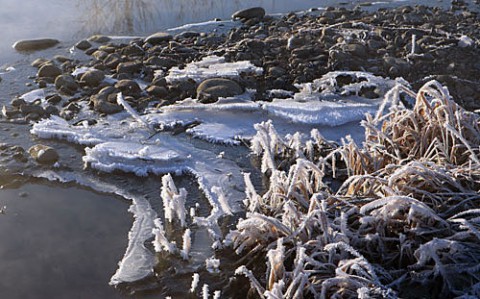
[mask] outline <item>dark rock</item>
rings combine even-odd
[[[155,85],[150,85],[146,90],[149,95],[161,98],[166,96],[168,93],[167,89],[164,87],[157,86]]]
[[[99,49],[94,52],[93,52],[91,56],[98,60],[103,60],[110,54],[105,51]]]
[[[244,92],[242,87],[236,82],[232,80],[223,78],[212,78],[204,81],[198,86],[197,91],[197,96],[202,103],[208,103],[215,102],[220,97],[229,97],[241,94]]]
[[[80,78],[80,83],[84,84],[90,87],[97,87],[102,82],[105,77],[105,73],[99,70],[89,70],[82,74]]]
[[[245,10],[240,10],[236,12],[232,15],[232,19],[238,19],[247,20],[257,18],[257,19],[261,19],[265,16],[265,12],[264,8],[260,7],[252,7],[254,8],[243,9]]]
[[[182,39],[186,38],[185,39],[198,37],[200,34],[198,32],[190,31],[185,31],[180,33],[176,35],[175,35],[174,39],[177,40]]]
[[[47,104],[48,103],[54,105],[55,105],[61,102],[62,101],[62,97],[59,95],[53,94],[55,95],[50,95],[46,97]]]
[[[51,61],[44,58],[38,58],[34,60],[31,64],[31,66],[38,68],[39,68],[45,64],[47,63],[51,63],[49,62]]]
[[[92,47],[92,45],[89,41],[85,40],[82,40],[78,42],[75,46],[77,48],[81,50],[86,50]]]
[[[165,32],[158,32],[148,36],[145,40],[145,42],[150,44],[155,45],[163,43],[163,42],[167,42],[173,39],[173,36]]]
[[[59,156],[56,150],[51,147],[45,145],[39,144],[37,144],[31,147],[30,147],[28,151],[31,156],[39,163],[44,164],[53,164],[58,161],[59,157]]]
[[[55,54],[54,59],[60,63],[71,62],[72,60],[72,59],[62,55],[56,55]]]
[[[41,66],[38,72],[37,73],[37,77],[41,78],[43,77],[50,78],[54,78],[61,74],[62,74],[62,70],[56,66],[52,64],[46,64],[42,66]]]
[[[38,80],[38,86],[39,88],[43,88],[47,87],[47,82],[44,80]]]
[[[269,70],[268,71],[270,76],[277,78],[283,76],[287,71],[283,68],[276,66],[269,68]]]
[[[353,43],[352,44],[348,44],[346,47],[346,51],[350,53],[355,56],[362,58],[366,58],[368,53],[368,50],[366,46],[361,44]]]
[[[103,45],[99,47],[99,50],[103,51],[109,54],[112,53],[114,53],[117,49],[119,47],[111,44],[106,44],[108,45]]]
[[[125,73],[130,74],[137,73],[141,71],[143,66],[142,63],[135,61],[130,61],[126,62],[119,63],[116,69],[118,74],[122,73]]]
[[[86,52],[83,52],[87,55],[91,56],[94,52],[98,50],[97,48],[90,48],[84,51]]]
[[[135,44],[131,44],[133,45],[128,45],[124,47],[121,51],[122,56],[123,55],[130,56],[140,56],[144,54],[144,50],[139,46]]]
[[[73,92],[74,92],[78,89],[78,85],[75,80],[71,75],[67,74],[64,74],[57,76],[54,83],[57,90],[67,90]]]
[[[11,100],[10,105],[14,107],[20,107],[21,105],[25,105],[26,103],[26,101],[22,98],[15,98]]]
[[[94,35],[89,38],[88,37],[88,41],[92,42],[101,43],[105,43],[110,41],[111,39],[110,37],[102,35]]]
[[[16,107],[12,108],[13,107],[8,107],[4,105],[3,104],[2,111],[2,115],[8,119],[15,118],[21,113]]]
[[[135,81],[127,79],[123,80],[118,81],[115,85],[115,89],[116,88],[121,91],[124,95],[129,96],[138,96],[141,92],[141,90],[139,86]]]
[[[104,58],[103,62],[105,66],[111,69],[116,69],[118,65],[122,62],[122,59],[120,55],[116,53],[113,53],[109,54]]]
[[[35,113],[41,116],[44,114],[44,110],[41,106],[37,105],[29,104],[25,104],[21,106],[20,105],[20,110],[23,115],[27,115],[31,113]]]
[[[157,76],[159,77],[155,77],[152,81],[152,85],[155,85],[161,87],[165,87],[167,86],[167,82],[165,78],[161,76]]]
[[[37,121],[41,119],[41,115],[35,112],[30,112],[32,113],[28,113],[25,117],[25,120],[28,121]]]
[[[120,106],[116,104],[101,100],[97,101],[96,101],[94,105],[94,108],[97,112],[107,114],[114,114],[119,112],[123,110],[124,109]]]
[[[52,115],[59,115],[59,109],[56,107],[52,105],[47,105],[44,109],[45,114],[49,116]]]
[[[33,39],[29,40],[21,40],[14,43],[13,48],[18,51],[34,51],[46,49],[54,46],[58,44],[59,42],[58,40],[54,39]]]

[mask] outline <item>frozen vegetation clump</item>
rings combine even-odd
[[[363,144],[359,145],[347,136],[340,145],[327,141],[314,129],[310,140],[302,141],[294,136],[280,137],[270,122],[256,125],[257,134],[252,139],[252,151],[261,158],[262,171],[270,175],[269,189],[263,194],[258,194],[246,173],[244,177],[246,189],[245,203],[247,214],[226,237],[225,244],[241,256],[263,260],[265,264],[241,265],[235,273],[250,279],[251,287],[260,298],[393,298],[409,296],[408,289],[420,291],[437,290],[431,296],[447,298],[458,296],[479,296],[480,274],[480,244],[478,191],[480,186],[480,120],[477,115],[466,111],[453,102],[446,88],[435,81],[429,81],[416,94],[402,84],[390,90],[376,115],[367,117],[363,124],[366,130]],[[415,99],[412,109],[407,108],[403,102],[405,98]],[[340,186],[334,188],[334,181],[341,182]]]
[[[87,146],[83,160],[86,166],[105,172],[124,171],[140,176],[162,175],[163,221],[152,213],[148,201],[131,205],[137,220],[129,235],[130,244],[119,271],[137,279],[145,278],[154,271],[135,271],[135,262],[145,257],[145,240],[153,240],[154,251],[160,256],[178,257],[214,273],[233,270],[219,268],[220,260],[210,251],[199,259],[195,251],[195,233],[202,229],[212,238],[211,250],[229,250],[242,257],[234,274],[245,276],[250,282],[252,290],[261,298],[397,298],[410,288],[440,290],[434,296],[479,296],[480,224],[478,197],[480,170],[480,139],[479,116],[464,110],[451,100],[448,90],[435,81],[428,82],[415,94],[403,80],[389,80],[361,72],[332,72],[315,81],[297,86],[300,92],[267,102],[253,100],[254,90],[246,90],[244,94],[207,104],[189,98],[159,110],[151,107],[143,111],[135,111],[119,93],[116,102],[127,111],[99,119],[95,124],[69,122],[56,116],[36,122],[30,132],[42,138],[56,138]],[[257,191],[250,177],[234,162],[210,151],[195,147],[189,138],[169,133],[180,126],[187,135],[215,143],[237,145],[247,141],[253,154],[259,157],[261,171],[268,179],[268,190]],[[211,77],[238,78],[243,73],[262,72],[248,62],[227,63],[221,57],[207,57],[202,60],[187,64],[184,69],[172,68],[165,79],[170,82],[189,80],[198,82]],[[168,173],[191,174],[210,205],[209,215],[196,216],[193,212],[191,224],[186,216],[187,192],[176,187]],[[351,123],[365,118],[363,141],[356,136],[338,136],[353,127]],[[209,286],[205,284],[199,289],[199,275],[193,277],[191,292],[209,297]],[[163,224],[180,227],[183,237],[168,235]],[[124,275],[116,275],[113,284],[133,281]],[[135,242],[134,237],[141,231],[143,237]],[[84,106],[81,115],[92,113]],[[262,261],[258,263],[243,263],[248,260]],[[244,207],[246,214],[237,214]]]

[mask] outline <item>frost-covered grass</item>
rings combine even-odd
[[[231,250],[241,257],[238,269],[221,275],[243,275],[249,279],[254,292],[261,298],[298,298],[302,297],[329,298],[396,298],[403,288],[413,287],[437,288],[441,296],[479,295],[480,225],[478,195],[480,172],[480,132],[478,116],[462,109],[451,100],[447,90],[435,81],[429,82],[416,93],[408,89],[406,81],[385,79],[361,72],[332,72],[313,82],[298,86],[300,91],[284,99],[274,99],[270,102],[253,101],[251,89],[236,98],[220,99],[217,103],[203,104],[191,98],[160,110],[135,111],[119,94],[117,99],[127,112],[99,119],[95,125],[74,125],[58,117],[42,120],[33,126],[32,133],[43,138],[56,138],[87,146],[83,160],[87,166],[105,172],[122,171],[141,176],[166,174],[162,179],[163,217],[152,212],[148,200],[134,202],[131,209],[137,219],[129,235],[129,247],[112,282],[116,284],[142,279],[153,273],[153,251],[150,256],[144,242],[153,240],[154,251],[189,264],[195,258],[195,235],[200,226],[212,238],[211,248]],[[187,139],[162,131],[177,125],[188,127],[186,133],[213,143],[238,144],[247,139],[253,152],[261,160],[260,169],[269,179],[268,190],[256,190],[249,176],[234,162],[207,150],[197,148]],[[203,79],[213,76],[238,77],[243,72],[259,72],[248,62],[228,66],[221,58],[210,58],[190,64],[184,70],[173,69],[169,80]],[[191,173],[210,204],[210,215],[197,216],[193,209],[188,220],[185,205],[189,197],[184,189],[177,189],[170,175],[165,173]],[[348,136],[335,143],[324,138],[346,133],[338,127],[375,111],[363,121],[365,132],[363,143],[359,144],[358,136]],[[212,256],[210,251],[197,266],[212,273],[227,271],[221,256]],[[191,291],[206,298],[221,296],[219,290],[211,291],[199,273],[193,277]],[[174,239],[165,232],[164,224],[181,227],[182,236]],[[226,236],[223,220],[226,216],[235,222]],[[376,91],[375,98],[367,97],[361,92],[366,89]],[[404,99],[414,101],[413,110],[404,106]],[[236,218],[243,202],[245,211],[243,219]],[[303,135],[307,126],[311,131],[310,138]],[[261,261],[260,265],[246,261]]]
[[[393,105],[388,109],[381,108],[375,117],[369,116],[363,124],[366,129],[364,144],[360,146],[348,138],[340,146],[327,142],[314,131],[311,140],[304,143],[278,136],[270,122],[256,125],[257,134],[252,141],[252,151],[262,158],[262,171],[270,175],[270,188],[262,195],[257,194],[246,174],[246,203],[247,214],[226,237],[225,244],[242,256],[254,256],[267,263],[266,274],[262,265],[240,266],[236,272],[249,278],[252,287],[260,298],[298,298],[302,297],[329,298],[397,298],[405,288],[424,288],[438,291],[432,297],[480,296],[480,246],[478,190],[480,186],[479,140],[479,117],[462,109],[451,100],[447,90],[434,80],[425,85],[416,93],[402,86],[392,89],[384,99]],[[413,109],[407,109],[400,100],[401,93],[416,99]],[[326,178],[335,178],[344,182],[337,191],[329,187]]]

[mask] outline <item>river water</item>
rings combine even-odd
[[[118,298],[121,294],[107,284],[115,270],[127,246],[127,234],[132,222],[132,217],[127,211],[130,203],[120,198],[72,185],[62,185],[30,180],[13,188],[0,188],[0,208],[6,207],[5,213],[0,215],[0,278],[0,298]],[[211,20],[215,18],[227,19],[237,10],[254,6],[263,6],[269,14],[309,9],[315,7],[338,6],[353,6],[365,1],[263,0],[62,0],[23,0],[0,0],[0,73],[5,72],[12,66],[17,70],[1,75],[4,79],[0,83],[0,104],[7,103],[13,96],[34,89],[26,85],[28,76],[35,75],[35,70],[28,64],[38,57],[51,57],[55,54],[66,54],[68,49],[76,41],[97,33],[120,35],[143,35],[189,23]],[[17,54],[10,46],[17,40],[41,37],[57,38],[61,41],[60,47],[45,51],[28,54]],[[29,126],[15,126],[0,124],[0,132],[3,141],[19,144],[26,148],[37,141],[29,137]],[[418,3],[420,1],[384,1],[381,6]],[[77,150],[63,145],[66,153]]]

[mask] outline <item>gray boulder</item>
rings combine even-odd
[[[237,11],[232,15],[232,19],[239,19],[243,20],[256,19],[261,19],[265,16],[265,12],[264,8],[260,7],[254,7],[246,9]]]
[[[163,42],[167,42],[173,39],[173,36],[165,32],[158,32],[148,36],[145,40],[145,42],[155,45],[159,44]]]
[[[219,97],[230,97],[241,94],[244,92],[242,87],[236,82],[230,79],[220,78],[212,78],[203,81],[197,88],[197,96],[201,103],[211,103],[217,101]]]
[[[56,77],[55,82],[55,86],[57,90],[64,91],[69,91],[74,92],[78,89],[78,85],[75,80],[71,75],[67,74],[63,74]]]
[[[31,39],[29,40],[21,40],[14,43],[12,47],[16,50],[19,51],[34,51],[46,49],[54,46],[58,44],[59,42],[58,40],[54,39]]]
[[[56,66],[52,64],[45,64],[41,66],[37,74],[37,77],[41,78],[43,77],[50,78],[54,78],[62,74],[62,73],[61,69]]]
[[[104,72],[103,72],[99,70],[90,70],[81,75],[80,79],[80,83],[84,84],[90,87],[96,87],[104,80],[105,76]]]
[[[58,161],[59,157],[59,156],[56,150],[51,147],[45,145],[39,144],[35,144],[37,145],[32,146],[28,151],[31,156],[39,163],[44,164],[53,164]]]

